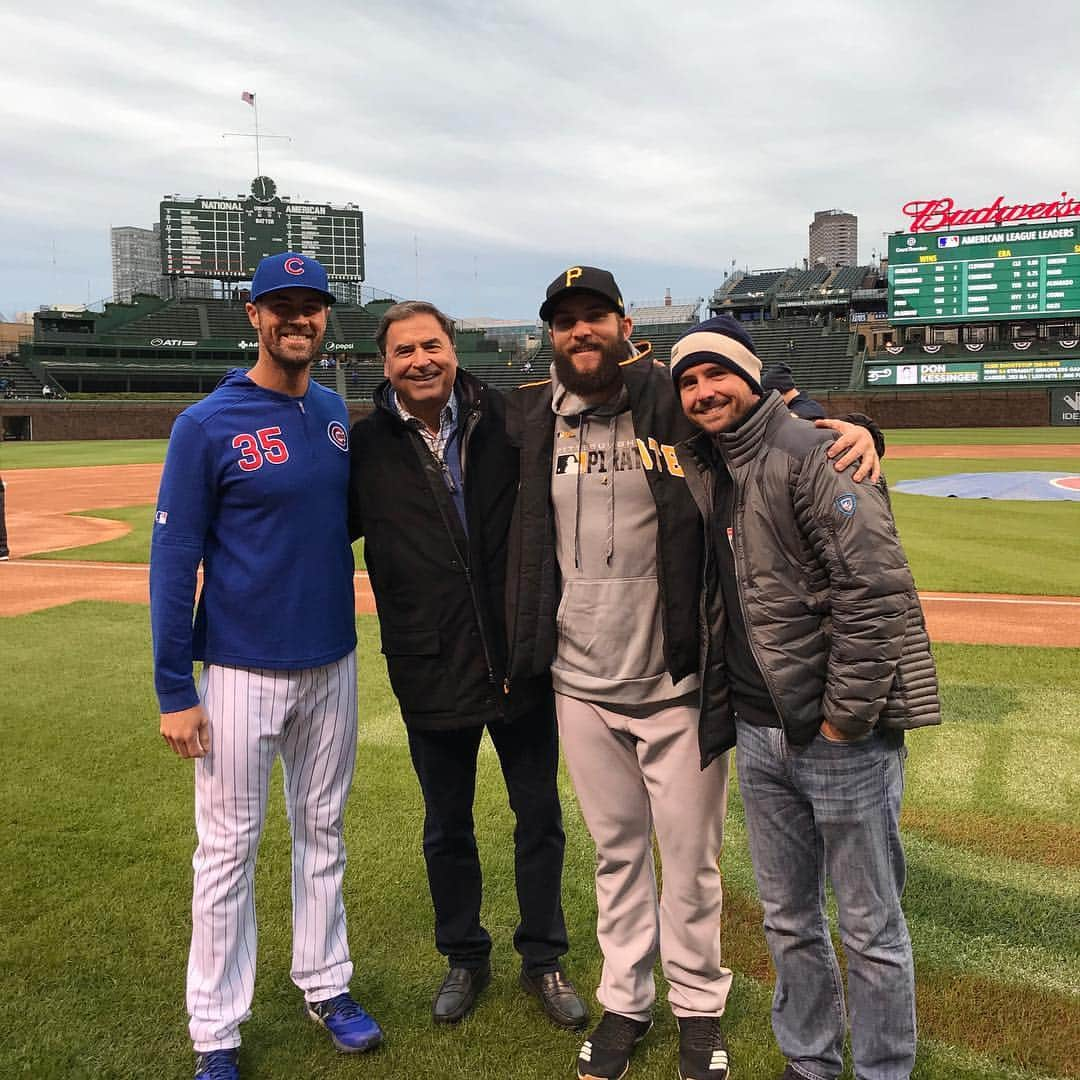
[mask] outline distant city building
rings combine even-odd
[[[33,325],[17,321],[13,322],[0,322],[0,358],[17,352],[18,346],[21,342],[31,341],[33,337]]]
[[[182,279],[171,280],[163,276],[159,227],[156,222],[150,229],[131,226],[115,227],[110,230],[112,266],[113,301],[129,302],[135,293],[177,298],[213,296],[213,282],[208,280]]]
[[[831,268],[837,266],[855,266],[859,263],[857,258],[858,236],[858,220],[855,215],[836,209],[816,211],[813,220],[809,227],[809,263],[811,267],[824,266]]]

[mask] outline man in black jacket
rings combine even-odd
[[[766,372],[760,384],[765,393],[774,390],[779,392],[790,412],[802,419],[813,420],[824,419],[826,415],[824,408],[819,402],[796,388],[790,365],[781,362],[776,364]]]
[[[695,430],[684,416],[666,368],[654,363],[649,348],[630,346],[632,323],[610,271],[575,265],[552,282],[539,314],[550,326],[553,351],[552,380],[523,387],[509,398],[508,426],[521,451],[521,477],[508,572],[512,682],[552,671],[562,746],[584,818],[597,849],[598,938],[605,961],[597,995],[605,1015],[579,1051],[578,1077],[611,1080],[626,1073],[633,1048],[649,1031],[655,996],[653,968],[659,953],[680,1030],[680,1076],[697,1080],[727,1080],[728,1056],[720,1024],[732,976],[720,960],[722,890],[718,867],[727,789],[727,759],[716,733],[699,719],[699,617],[704,533],[674,448]],[[867,452],[866,472],[877,463],[867,431],[855,428],[856,454]],[[659,898],[651,856],[654,829],[663,865],[663,890]]]
[[[522,958],[521,982],[555,1023],[572,1029],[587,1022],[587,1010],[559,966],[569,944],[560,901],[564,840],[557,786],[558,751],[550,681],[545,672],[508,686],[504,602],[507,533],[518,481],[517,456],[506,441],[503,402],[499,394],[457,366],[453,323],[433,305],[413,300],[388,309],[376,334],[388,379],[375,390],[375,413],[354,425],[351,434],[350,530],[365,537],[365,559],[377,605],[390,681],[406,724],[411,757],[425,800],[424,853],[435,914],[435,944],[450,964],[433,1004],[434,1021],[454,1024],[466,1015],[489,980],[491,939],[480,921],[482,878],[472,822],[477,754],[485,727],[497,751],[515,818],[515,870],[520,919],[513,941]]]
[[[826,465],[821,452],[830,435],[796,419],[778,393],[762,394],[760,361],[742,327],[726,316],[696,326],[673,347],[671,373],[687,418],[703,431],[678,449],[687,481],[709,531],[708,635],[703,675],[703,716],[725,747],[737,743],[737,765],[753,864],[765,915],[765,930],[777,975],[772,1014],[774,1033],[789,1062],[781,1080],[830,1080],[841,1073],[845,1025],[843,984],[830,936],[825,901],[827,876],[837,897],[840,933],[847,953],[852,1046],[856,1075],[867,1080],[907,1080],[915,1060],[915,1000],[911,944],[900,902],[905,870],[898,823],[904,771],[904,729],[940,722],[935,671],[914,583],[898,539],[883,482],[858,487]]]

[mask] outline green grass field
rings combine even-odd
[[[193,843],[190,764],[174,758],[161,743],[151,686],[146,609],[135,605],[81,603],[0,622],[5,667],[6,770],[0,801],[6,835],[0,877],[0,1076],[46,1078],[190,1077],[183,998]],[[1076,917],[1079,900],[1080,708],[1073,685],[1080,651],[938,646],[948,724],[911,737],[906,812],[910,876],[906,902],[917,956],[922,1041],[916,1079],[1076,1077],[1080,1058]],[[360,617],[361,748],[346,825],[350,859],[345,890],[356,971],[352,987],[388,1030],[387,1046],[372,1056],[342,1059],[301,1015],[299,996],[289,981],[289,867],[287,833],[277,773],[257,875],[260,921],[259,979],[243,1059],[250,1075],[266,1078],[386,1077],[419,1080],[570,1077],[579,1039],[550,1026],[516,986],[516,961],[510,945],[515,920],[510,817],[493,752],[484,744],[475,815],[487,878],[485,920],[495,939],[495,978],[473,1017],[458,1030],[433,1030],[429,1019],[430,997],[443,969],[431,943],[432,923],[420,848],[422,803],[378,648],[375,617]],[[725,950],[738,979],[726,1023],[738,1076],[770,1079],[783,1068],[768,1024],[768,968],[738,797],[729,812],[725,856]],[[598,979],[591,845],[564,777],[567,846],[565,902],[572,943],[568,967],[582,989],[590,994]],[[632,1077],[673,1078],[677,1032],[662,1008],[656,1028],[635,1058]]]
[[[167,440],[120,440],[33,442],[0,441],[0,470],[30,468],[50,468],[123,464],[151,464],[164,462]]]
[[[192,1069],[183,1001],[194,837],[190,764],[172,757],[160,739],[151,682],[147,609],[141,605],[81,603],[0,621],[0,723],[7,759],[0,799],[5,838],[0,863],[0,1077],[188,1079]],[[904,819],[910,873],[905,903],[916,953],[921,1037],[915,1080],[1059,1080],[1080,1077],[1080,704],[1075,685],[1080,650],[941,645],[936,646],[946,723],[911,735]],[[242,1058],[246,1076],[276,1080],[378,1077],[393,1080],[540,1080],[571,1076],[580,1036],[553,1028],[516,986],[511,817],[491,745],[482,750],[476,805],[477,832],[486,874],[485,921],[495,940],[494,979],[473,1016],[458,1029],[435,1030],[429,1004],[444,967],[432,944],[432,919],[421,852],[422,802],[378,645],[377,620],[358,618],[361,691],[358,772],[346,819],[349,860],[345,886],[357,995],[385,1026],[388,1042],[375,1054],[341,1058],[301,1013],[300,996],[289,980],[289,856],[279,768],[275,773],[256,883],[259,905],[259,976]],[[897,517],[922,588],[956,588],[931,580],[986,580],[988,591],[1014,591],[1021,537],[1033,592],[1051,592],[1054,550],[1076,552],[1076,504],[976,503],[895,496]],[[773,1080],[784,1067],[769,1027],[770,975],[737,791],[734,787],[726,831],[724,949],[737,978],[725,1023],[738,1080]],[[599,978],[592,848],[568,783],[562,776],[567,846],[563,896],[572,943],[567,969],[589,998]],[[629,1080],[672,1080],[678,1035],[670,1015],[660,1007],[656,1027],[635,1056]],[[141,528],[119,541],[84,549],[88,559],[146,546],[150,515],[146,507],[126,510]],[[47,464],[89,464],[86,443],[37,448],[71,455]],[[943,462],[889,462],[890,480],[906,469]],[[164,444],[146,444],[136,454],[162,453]]]

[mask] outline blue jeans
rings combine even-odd
[[[781,1050],[801,1075],[828,1080],[841,1074],[845,1027],[844,989],[826,914],[826,875],[837,898],[840,936],[848,962],[848,991],[852,1049],[857,1080],[907,1080],[914,1066],[916,1042],[913,956],[900,901],[906,873],[898,826],[906,753],[900,733],[882,730],[848,743],[831,742],[819,733],[807,747],[791,746],[780,729],[756,727],[738,720],[736,760],[754,870],[764,911],[764,930],[777,974],[772,1013],[773,1029]]]

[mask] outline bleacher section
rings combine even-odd
[[[715,291],[709,306],[713,314],[730,313],[737,317],[749,312],[757,318],[772,317],[785,313],[796,314],[817,310],[846,315],[850,305],[853,291],[877,285],[879,270],[873,266],[828,268],[819,266],[805,269],[793,268],[755,272],[729,279]]]
[[[824,284],[830,276],[831,272],[827,267],[817,267],[799,272],[797,270],[787,277],[782,286],[778,291],[778,296],[795,296],[804,294]]]
[[[214,335],[203,333],[203,314],[200,310],[205,305],[179,301],[113,330],[111,335],[119,339],[134,340],[161,338],[189,340],[197,341]]]
[[[833,277],[827,284],[827,288],[834,293],[849,292],[863,286],[865,280],[871,275],[876,273],[875,268],[870,266],[861,266],[857,267],[841,267],[837,269]]]
[[[35,324],[35,341],[20,346],[20,359],[70,393],[208,393],[228,368],[251,366],[254,335],[240,302],[208,299],[163,302],[141,298],[131,305],[110,304],[105,314],[84,313],[76,323],[44,312]],[[810,392],[848,388],[855,353],[846,324],[815,316],[746,321],[766,365],[781,359],[791,365],[798,385]],[[316,362],[313,373],[318,382],[345,393],[349,400],[366,401],[383,376],[373,335],[389,301],[376,301],[364,306],[335,305],[330,312],[325,348],[331,360],[326,368]],[[547,378],[552,345],[546,331],[538,353],[526,360],[479,331],[467,330],[456,335],[459,363],[498,388],[509,389],[528,381]],[[669,364],[671,345],[697,321],[694,305],[664,305],[650,321],[645,319],[655,308],[639,307],[632,340],[652,343],[654,359]],[[763,306],[758,294],[795,284],[805,290],[822,289],[820,271],[770,271],[743,276],[727,296],[750,302],[749,310]],[[40,380],[24,372],[35,383],[30,393],[40,395]],[[851,281],[866,276],[849,267]]]
[[[3,385],[3,389],[0,393],[0,400],[9,399],[13,393],[16,398],[41,400],[42,381],[18,359],[13,359],[10,363],[0,366],[0,381]]]
[[[36,319],[34,340],[19,347],[22,360],[32,363],[68,393],[161,393],[198,394],[209,392],[228,368],[251,366],[255,337],[242,302],[206,299],[163,302],[156,298],[138,297],[132,304],[108,304],[105,313],[80,312],[76,318],[62,318],[60,313],[41,312]],[[330,310],[324,348],[329,364],[314,363],[312,376],[322,384],[345,393],[350,400],[370,400],[371,392],[382,378],[383,367],[374,338],[382,315],[393,300],[376,300],[365,306],[334,305]],[[457,352],[461,365],[482,371],[500,385],[516,386],[530,377],[517,360],[510,367],[497,339],[471,329],[457,334]],[[40,382],[34,379],[33,393],[40,393]]]
[[[212,338],[233,339],[250,337],[252,332],[244,304],[239,302],[220,302],[201,304],[206,313],[209,332],[208,336]]]
[[[698,321],[700,308],[703,301],[699,299],[695,302],[654,305],[632,305],[628,313],[636,324],[655,325],[671,323],[690,324]]]
[[[850,383],[854,358],[854,350],[846,323],[835,327],[815,325],[806,316],[772,321],[746,323],[745,327],[752,336],[765,373],[774,364],[780,362],[789,364],[797,387],[810,392],[848,389]]]
[[[729,300],[736,301],[750,299],[766,299],[772,296],[780,282],[792,271],[781,269],[748,274],[739,279],[726,295]]]

